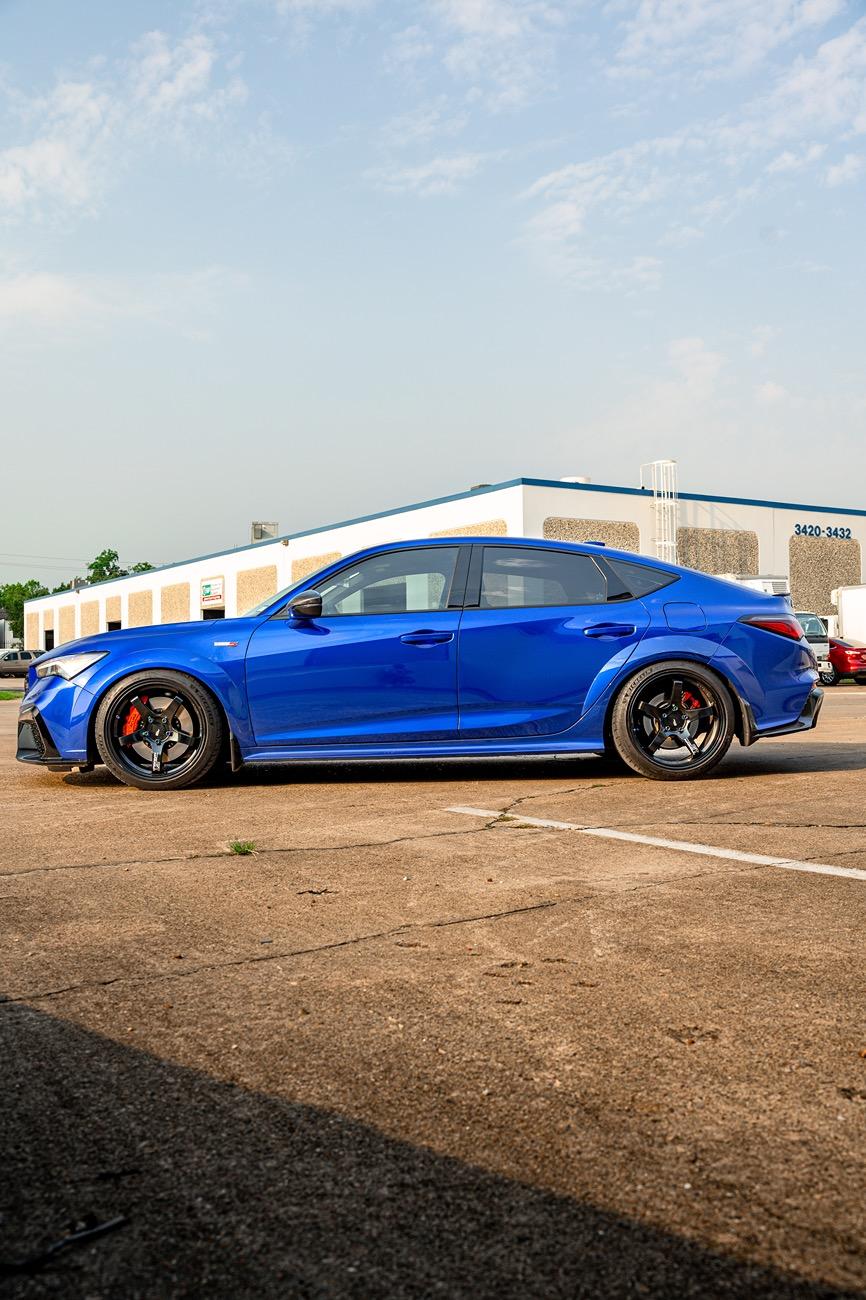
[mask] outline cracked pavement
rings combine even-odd
[[[638,832],[746,852],[866,868],[866,689],[830,691],[817,732],[738,749],[708,781],[668,785],[643,781],[599,760],[313,767],[248,772],[190,791],[148,795],[116,785],[104,770],[62,777],[16,765],[11,757],[16,704],[0,702],[0,765],[5,840],[0,855],[0,1072],[3,1099],[0,1174],[0,1291],[17,1296],[483,1296],[866,1297],[866,995],[863,954],[866,884],[532,826],[521,815]],[[74,1228],[125,1218],[121,1226],[48,1257],[39,1254]],[[447,811],[457,805],[500,810],[484,822]],[[232,840],[253,841],[254,854],[231,854]]]

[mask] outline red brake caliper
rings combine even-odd
[[[690,709],[701,707],[701,700],[688,690],[684,690],[682,697],[683,704],[685,708]]]
[[[122,734],[125,735],[133,734],[138,728],[141,719],[141,715],[135,706],[130,706],[130,709],[124,721],[122,728]],[[146,705],[148,697],[143,695],[140,698]]]

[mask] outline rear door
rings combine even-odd
[[[649,615],[641,602],[625,594],[604,565],[588,554],[555,549],[506,545],[474,546],[460,635],[458,676],[459,738],[540,737],[562,733],[581,719],[588,690],[606,665],[626,662],[649,625]]]

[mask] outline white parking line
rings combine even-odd
[[[635,843],[655,847],[758,865],[770,866],[807,873],[836,876],[866,881],[866,870],[800,861],[793,859],[763,855],[685,841],[664,839],[610,828],[586,826],[573,823],[507,813],[522,824],[546,828],[572,831],[591,836]],[[503,816],[502,811],[456,806],[447,808],[448,812],[489,819]]]

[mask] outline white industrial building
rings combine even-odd
[[[25,614],[25,647],[46,650],[81,636],[114,629],[188,620],[235,616],[328,563],[364,547],[388,541],[455,535],[517,536],[599,542],[651,556],[660,556],[711,573],[788,575],[795,607],[833,614],[830,593],[838,587],[862,583],[866,531],[866,510],[673,492],[659,479],[656,490],[600,485],[585,481],[520,478],[168,565],[140,574],[81,587],[27,602]]]

